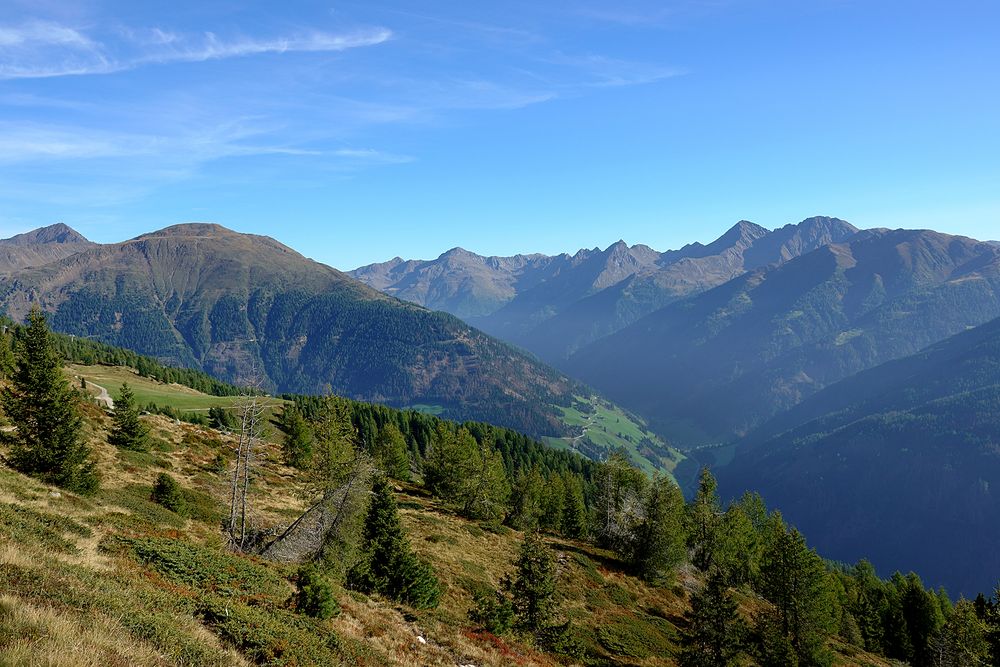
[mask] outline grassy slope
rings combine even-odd
[[[165,384],[152,379],[140,376],[132,370],[127,368],[98,365],[81,365],[76,364],[68,366],[69,373],[75,378],[83,377],[89,382],[102,386],[108,391],[112,398],[118,396],[122,383],[127,382],[135,394],[137,404],[142,408],[152,402],[162,407],[169,406],[184,412],[205,411],[212,407],[232,407],[236,400],[234,397],[223,397],[208,395],[178,384]],[[96,395],[97,391],[90,387],[90,393]]]
[[[665,445],[662,439],[648,430],[638,418],[625,412],[620,408],[595,396],[587,397],[576,396],[573,407],[559,407],[563,422],[574,431],[574,435],[561,438],[548,437],[543,440],[552,446],[574,450],[599,460],[601,452],[607,453],[620,448],[626,449],[635,464],[650,474],[658,470],[671,474],[684,457],[682,453]],[[644,450],[642,444],[646,439],[662,451]]]
[[[505,528],[493,533],[458,517],[413,487],[400,490],[401,515],[417,552],[433,564],[447,591],[437,610],[413,612],[381,599],[338,590],[341,616],[318,622],[290,612],[293,567],[228,554],[217,530],[225,504],[226,475],[216,464],[217,455],[233,448],[231,439],[216,432],[158,417],[145,417],[153,429],[154,449],[148,454],[120,452],[103,442],[108,419],[97,406],[87,406],[88,435],[99,459],[104,487],[98,496],[88,500],[57,490],[0,467],[0,578],[5,584],[0,600],[0,664],[93,665],[239,665],[254,664],[435,665],[549,665],[555,662],[523,643],[476,632],[465,617],[474,592],[496,584],[514,558],[520,535]],[[698,582],[684,571],[673,588],[652,588],[629,576],[613,556],[584,543],[551,538],[550,544],[556,551],[566,612],[582,630],[593,664],[671,665],[689,590]],[[278,462],[277,445],[266,442],[261,451],[254,518],[261,525],[285,525],[303,508],[293,474]],[[147,500],[154,480],[161,471],[168,471],[190,492],[194,518],[184,519]],[[842,655],[841,664],[881,665],[869,659],[848,660]],[[748,613],[760,605],[755,599],[742,601]]]

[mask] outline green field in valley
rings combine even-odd
[[[586,397],[576,396],[572,407],[559,406],[563,421],[575,431],[572,436],[560,438],[549,437],[544,440],[553,447],[578,451],[592,458],[600,458],[617,449],[625,449],[637,466],[648,472],[662,471],[670,474],[685,457],[646,428],[638,418],[628,414],[616,406],[596,396]]]

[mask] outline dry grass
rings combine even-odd
[[[227,504],[228,474],[218,469],[218,455],[234,448],[233,437],[159,416],[143,417],[152,429],[154,448],[147,455],[122,452],[106,444],[107,415],[94,405],[87,410],[87,433],[103,477],[103,492],[89,499],[62,492],[0,467],[0,503],[21,507],[32,516],[52,517],[52,528],[21,542],[8,539],[6,533],[24,535],[24,528],[0,522],[0,567],[20,578],[0,598],[0,665],[248,665],[248,659],[224,643],[219,628],[202,622],[197,610],[203,595],[231,601],[247,613],[274,613],[278,640],[287,627],[289,643],[299,628],[279,625],[290,616],[288,605],[292,567],[258,564],[283,582],[283,591],[242,598],[218,598],[220,591],[202,591],[192,582],[179,582],[122,552],[109,553],[107,545],[113,536],[175,538],[222,555],[219,522],[203,518],[182,519],[148,500],[156,476],[164,470],[222,514]],[[522,534],[506,529],[491,530],[457,516],[412,486],[399,493],[401,515],[417,554],[432,564],[445,589],[441,604],[436,610],[416,612],[386,600],[339,591],[340,616],[305,626],[337,638],[335,653],[342,664],[385,665],[474,665],[481,667],[556,665],[555,659],[534,649],[526,639],[499,638],[476,630],[467,618],[476,592],[494,588],[513,565]],[[629,575],[613,555],[582,542],[548,537],[558,562],[562,615],[573,620],[595,664],[670,665],[689,595],[700,584],[693,570],[681,570],[674,586],[652,587]],[[260,445],[253,518],[261,527],[286,525],[305,506],[294,473],[280,463],[278,444],[273,439]],[[838,645],[838,664],[883,667],[886,663]],[[756,602],[745,600],[744,611],[751,614]]]

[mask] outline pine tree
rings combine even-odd
[[[135,451],[148,451],[149,445],[148,435],[149,431],[145,424],[140,420],[133,392],[127,383],[123,383],[118,398],[114,401],[113,422],[108,439],[109,443],[119,448]]]
[[[583,488],[583,480],[578,475],[566,474],[564,480],[565,497],[562,532],[566,536],[574,538],[583,538],[587,535],[588,517]]]
[[[543,629],[553,616],[555,609],[555,594],[556,590],[555,565],[550,550],[538,534],[530,531],[526,536],[521,545],[514,575],[504,580],[503,587],[511,599],[514,611],[516,629],[528,632],[537,632]]]
[[[369,593],[377,593],[417,608],[437,607],[442,592],[430,566],[420,561],[412,551],[399,517],[396,502],[388,481],[383,477],[378,477],[374,482],[362,536],[361,559],[348,571],[347,582],[349,587]]]
[[[470,464],[479,446],[468,429],[462,428],[455,432],[449,429],[445,423],[441,422],[433,433],[424,463],[424,481],[427,488],[432,494],[445,500],[452,501],[459,497],[463,486],[467,481],[467,477],[470,471]]]
[[[929,664],[935,667],[971,667],[990,664],[990,648],[987,639],[988,628],[984,622],[980,619],[972,602],[962,599],[953,608],[945,624],[930,641]]]
[[[294,405],[286,405],[283,409],[278,421],[278,427],[283,432],[282,451],[285,464],[298,469],[306,469],[311,462],[313,453],[314,435],[308,423],[298,408]]]
[[[539,524],[545,531],[561,532],[565,510],[565,504],[566,494],[564,476],[552,473],[545,480],[542,496],[542,511]]]
[[[704,466],[700,473],[698,487],[695,498],[689,509],[689,546],[693,549],[692,561],[694,565],[703,571],[707,571],[713,563],[721,520],[721,507],[717,492],[717,482],[708,468]]]
[[[746,632],[745,624],[737,613],[737,605],[729,593],[722,575],[716,571],[708,580],[704,588],[692,596],[690,608],[685,614],[688,626],[681,638],[682,651],[678,660],[680,667],[725,667],[734,664],[741,651],[743,638]]]
[[[63,374],[61,360],[54,346],[44,315],[36,308],[29,314],[27,326],[19,329],[15,347],[16,367],[7,386],[3,388],[0,398],[5,414],[17,430],[3,437],[10,445],[10,462],[17,470],[72,491],[87,494],[96,492],[98,485],[96,466],[89,449],[82,440],[82,419],[78,411],[76,394]]]
[[[525,530],[534,529],[539,525],[541,516],[543,512],[543,497],[545,481],[536,467],[532,467],[528,469],[523,468],[517,472],[513,482],[510,505],[511,509],[508,521],[511,526],[518,530]]]
[[[462,515],[469,518],[480,520],[492,525],[498,525],[505,517],[510,496],[510,483],[501,455],[492,445],[485,441],[477,446],[467,464],[465,477],[461,485],[457,500]]]
[[[778,514],[761,562],[762,595],[773,603],[778,626],[788,639],[802,665],[824,665],[829,663],[829,655],[825,647],[825,641],[835,628],[835,622],[839,615],[836,598],[833,594],[829,577],[822,559],[812,550],[808,548],[802,535],[795,530],[786,530]]]
[[[685,505],[683,496],[679,488],[672,480],[663,475],[659,475],[653,480],[644,503],[643,519],[637,530],[635,553],[633,561],[637,573],[645,580],[656,583],[661,582],[668,578],[676,567],[684,561],[686,554],[686,538],[684,524]]]
[[[7,379],[15,372],[16,365],[13,348],[14,344],[13,337],[5,328],[0,334],[0,378]]]

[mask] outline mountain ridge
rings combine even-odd
[[[539,435],[564,435],[554,404],[571,402],[580,385],[504,343],[491,338],[452,317],[384,295],[337,270],[307,258],[269,237],[240,234],[214,224],[180,224],[116,244],[96,245],[43,266],[19,270],[0,279],[0,304],[13,318],[22,318],[35,302],[49,312],[55,329],[132,349],[168,362],[201,369],[227,381],[244,381],[257,370],[273,390],[312,393],[337,392],[352,397],[402,406],[417,403],[433,405],[448,415],[494,421]]]
[[[782,264],[757,269],[701,294],[666,306],[576,353],[563,367],[642,416],[659,415],[660,433],[692,445],[733,440],[824,386],[861,370],[916,351],[950,335],[1000,315],[1000,252],[996,247],[968,238],[917,230],[864,231],[845,243],[827,245]]]
[[[484,257],[466,252],[466,264],[453,263],[448,251],[435,260],[393,260],[356,269],[348,273],[373,287],[435,309],[443,309],[492,334],[526,348],[546,360],[557,363],[582,346],[619,329],[667,303],[725,282],[745,271],[767,263],[784,261],[828,242],[843,241],[859,231],[838,218],[815,217],[771,231],[747,220],[739,221],[712,243],[692,242],[679,249],[660,252],[641,244],[630,246],[621,239],[606,248],[581,249],[572,254]],[[479,267],[493,267],[488,273],[470,268],[470,262]]]

